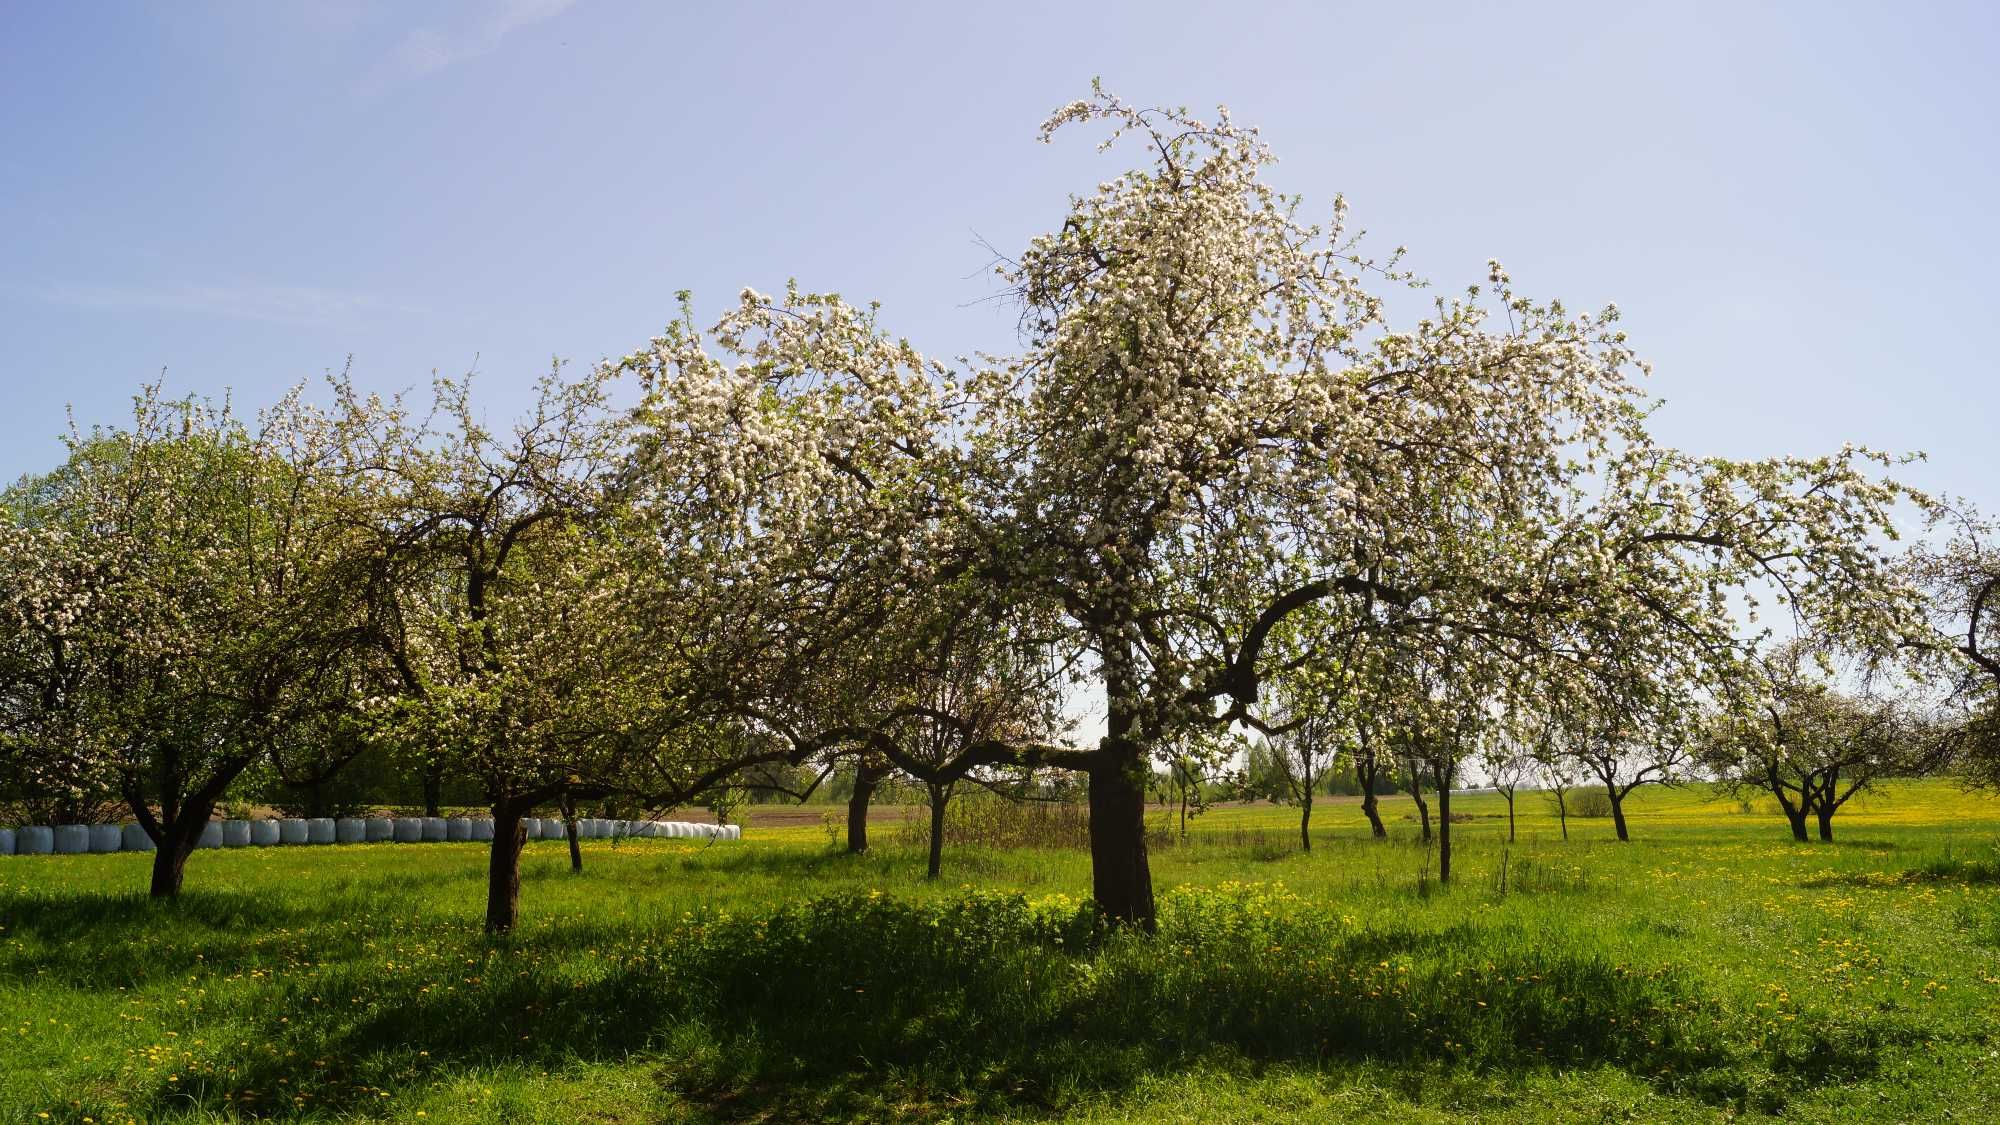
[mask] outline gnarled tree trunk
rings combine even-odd
[[[946,814],[950,791],[950,787],[934,783],[928,784],[930,809],[930,830],[927,878],[934,880],[940,876]]]
[[[579,832],[573,799],[566,793],[561,800],[561,810],[564,822],[572,873],[580,873],[583,868],[579,838]]]
[[[1111,921],[1152,933],[1157,927],[1144,825],[1145,784],[1148,770],[1144,749],[1134,738],[1133,708],[1113,693],[1109,700],[1106,737],[1088,772],[1089,826],[1093,874],[1093,895],[1100,911]]]
[[[526,830],[521,820],[527,806],[517,802],[500,802],[493,805],[494,834],[489,854],[489,883],[485,930],[492,935],[511,931],[517,921],[520,880],[520,859],[526,840]]]
[[[878,767],[862,761],[857,767],[853,790],[848,801],[846,830],[847,852],[860,855],[868,850],[867,821],[873,796],[881,781],[889,772],[887,767]]]
[[[1607,793],[1609,797],[1617,840],[1624,842],[1629,842],[1629,833],[1622,805],[1624,794],[1615,786],[1607,785]]]

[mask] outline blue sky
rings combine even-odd
[[[50,465],[71,403],[82,421],[118,421],[133,389],[165,368],[168,386],[262,404],[292,382],[351,362],[359,383],[387,391],[476,366],[498,417],[555,355],[585,362],[629,350],[660,330],[683,287],[711,317],[745,284],[775,291],[788,279],[883,304],[886,324],[942,356],[1010,346],[1011,314],[992,302],[979,237],[1008,250],[1060,221],[1066,196],[1118,170],[1080,134],[1043,147],[1032,136],[1047,110],[1086,92],[1092,75],[1131,100],[1229,106],[1279,152],[1276,183],[1321,202],[1344,190],[1358,222],[1440,284],[1462,286],[1500,257],[1523,290],[1590,306],[1615,299],[1656,371],[1663,437],[1696,450],[1742,456],[1835,448],[1847,441],[1932,455],[1912,480],[2000,506],[2000,373],[1990,344],[2000,259],[2000,7],[1989,5],[1103,5],[661,5],[588,0],[416,5],[389,1],[309,4],[11,4],[0,13],[0,478]]]

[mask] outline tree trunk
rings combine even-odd
[[[1822,804],[1814,810],[1817,821],[1819,839],[1824,842],[1831,842],[1833,838],[1832,822],[1834,810],[1826,805]]]
[[[1802,807],[1794,807],[1785,802],[1782,807],[1789,823],[1793,837],[1798,842],[1807,842],[1809,838],[1807,828],[1807,810]]]
[[[1449,807],[1450,795],[1450,783],[1442,780],[1437,784],[1439,881],[1441,885],[1448,885],[1450,880],[1452,852],[1451,847],[1451,828]]]
[[[186,863],[198,841],[201,827],[196,825],[191,833],[182,829],[186,822],[180,822],[174,831],[161,834],[164,838],[156,840],[149,895],[153,898],[171,898],[177,896],[181,888]]]
[[[493,805],[494,833],[489,856],[489,884],[485,929],[488,934],[506,933],[513,928],[517,921],[520,880],[520,857],[526,841],[526,830],[521,821],[522,807],[511,803]]]
[[[1623,842],[1629,842],[1629,836],[1628,829],[1622,806],[1623,795],[1613,786],[1607,786],[1617,839]]]
[[[1424,799],[1421,783],[1413,767],[1409,772],[1410,778],[1410,792],[1418,810],[1421,827],[1421,840],[1428,844],[1433,837],[1428,804]]]
[[[1377,839],[1385,839],[1388,834],[1380,816],[1377,799],[1372,789],[1364,789],[1362,810],[1370,825],[1371,835]]]
[[[156,822],[146,828],[155,845],[149,896],[153,898],[169,898],[177,896],[181,888],[186,864],[208,824],[214,807],[214,801],[197,796],[189,799],[176,810],[171,824]],[[142,817],[140,823],[145,826],[147,818]],[[219,783],[213,791],[222,789]]]
[[[1515,793],[1511,790],[1506,794],[1508,805],[1508,841],[1513,844],[1516,840]]]
[[[1106,741],[1123,752],[1105,753],[1103,762],[1089,771],[1088,803],[1094,898],[1100,911],[1112,922],[1136,927],[1150,934],[1157,928],[1144,826],[1144,761],[1137,747],[1120,739]]]
[[[563,817],[572,873],[580,873],[583,868],[579,839],[579,832],[573,800],[565,793],[561,801],[561,810]]]
[[[848,801],[847,824],[847,851],[851,854],[860,854],[868,851],[867,819],[873,796],[881,780],[888,772],[887,767],[876,767],[864,762],[858,765],[853,790]]]
[[[1567,825],[1566,792],[1562,789],[1556,789],[1555,792],[1558,805],[1559,821],[1562,840],[1566,842],[1568,838]]]
[[[929,788],[931,818],[927,878],[933,880],[940,877],[946,813],[949,796],[949,787],[930,783]]]
[[[426,816],[435,817],[440,815],[442,792],[442,767],[437,765],[425,766],[423,778],[423,797]]]
[[[1311,792],[1308,787],[1301,802],[1301,814],[1300,831],[1302,851],[1309,853],[1312,849],[1309,828],[1313,805]]]

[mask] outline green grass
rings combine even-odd
[[[925,883],[918,851],[886,846],[860,859],[837,854],[816,826],[751,832],[741,845],[587,842],[585,874],[570,876],[559,844],[530,845],[520,931],[498,943],[480,936],[485,854],[476,844],[198,852],[179,902],[144,900],[144,856],[0,858],[0,1121],[167,1121],[267,1117],[448,1121],[857,1120],[1723,1120],[1891,1121],[2000,1119],[2000,802],[1926,782],[1900,786],[1836,820],[1836,844],[1793,845],[1775,814],[1676,791],[1635,798],[1630,846],[1611,841],[1609,821],[1576,822],[1564,843],[1539,796],[1522,797],[1519,841],[1506,845],[1502,802],[1489,794],[1455,799],[1455,883],[1441,890],[1403,801],[1385,803],[1397,840],[1370,842],[1351,802],[1320,807],[1312,855],[1297,852],[1294,809],[1224,808],[1197,819],[1191,842],[1154,853],[1163,925],[1153,941],[1101,930],[1087,910],[1088,857],[1071,851],[947,851],[945,880]]]

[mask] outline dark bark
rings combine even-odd
[[[1622,806],[1624,795],[1617,787],[1608,785],[1606,790],[1609,796],[1617,840],[1624,842],[1629,842],[1629,834],[1627,824]]]
[[[1449,809],[1450,795],[1450,780],[1440,778],[1437,785],[1438,817],[1438,851],[1440,884],[1448,885],[1450,881],[1452,853],[1450,813]]]
[[[1410,794],[1418,810],[1421,828],[1421,840],[1428,844],[1432,838],[1432,830],[1428,804],[1423,795],[1422,781],[1413,766],[1408,769]]]
[[[579,834],[573,799],[565,793],[561,801],[561,808],[570,858],[572,873],[580,873],[583,868],[579,839]]]
[[[196,795],[177,803],[170,800],[162,800],[161,814],[158,818],[142,803],[128,799],[136,817],[155,845],[148,896],[155,898],[169,898],[177,896],[182,886],[186,863],[196,848],[213,812],[215,799],[210,792],[219,793],[239,770],[230,772],[227,779],[213,781]]]
[[[1110,921],[1153,933],[1157,926],[1144,827],[1144,762],[1137,746],[1108,738],[1109,748],[1116,747],[1123,752],[1107,753],[1088,773],[1089,825],[1093,873],[1093,894],[1099,909]]]
[[[1380,816],[1377,798],[1372,789],[1364,789],[1362,810],[1370,825],[1371,835],[1377,839],[1385,839],[1388,835],[1384,824]]]
[[[440,815],[442,792],[442,767],[434,764],[425,767],[423,778],[423,798],[426,816],[435,817]]]
[[[847,806],[847,852],[860,855],[868,850],[867,820],[872,798],[881,781],[889,772],[886,766],[876,766],[863,762],[858,764],[853,789]]]
[[[1300,831],[1302,851],[1310,852],[1312,847],[1309,829],[1313,806],[1310,787],[1308,788],[1301,802],[1301,814]]]
[[[1508,805],[1508,841],[1511,843],[1516,841],[1515,791],[1510,789],[1505,793]]]
[[[488,934],[507,933],[517,922],[520,881],[520,857],[526,841],[526,829],[520,821],[525,808],[513,802],[493,805],[494,833],[489,856],[489,884],[485,929]]]
[[[1814,810],[1817,821],[1819,839],[1824,842],[1829,842],[1833,840],[1832,821],[1835,809],[1823,803]]]
[[[1561,838],[1566,842],[1568,838],[1567,825],[1566,791],[1560,788],[1554,790],[1558,805],[1559,821],[1561,832]]]
[[[930,830],[927,878],[934,880],[940,877],[946,812],[950,792],[949,787],[931,783],[928,787],[930,802]]]
[[[1807,809],[1795,807],[1787,803],[1785,807],[1785,814],[1791,829],[1794,840],[1800,842],[1807,842],[1809,838],[1807,828]]]
[[[167,898],[176,896],[181,889],[186,862],[198,842],[199,830],[191,835],[180,832],[169,833],[167,839],[156,842],[151,874],[150,898]]]
[[[1380,816],[1378,799],[1376,791],[1381,772],[1380,763],[1374,751],[1367,741],[1365,724],[1362,747],[1355,759],[1355,770],[1362,796],[1361,809],[1369,823],[1372,836],[1377,839],[1385,839],[1388,835]]]

